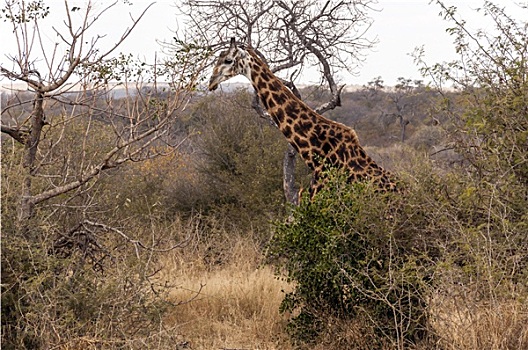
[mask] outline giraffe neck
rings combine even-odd
[[[252,49],[248,49],[249,57],[245,63],[246,77],[250,79],[262,103],[290,144],[294,147],[305,162],[314,172],[312,182],[312,194],[318,191],[316,187],[320,187],[324,184],[318,180],[325,167],[325,162],[332,166],[348,169],[350,172],[349,181],[356,181],[360,179],[369,178],[376,180],[384,190],[393,190],[395,185],[390,179],[389,174],[375,163],[366,153],[360,145],[358,137],[354,130],[342,124],[330,120],[320,115],[314,111],[292,93],[256,54]]]
[[[257,55],[253,50],[247,50],[250,55],[248,76],[262,103],[271,117],[288,140],[295,146],[295,133],[294,129],[295,125],[303,125],[309,128],[315,121],[308,111],[309,107],[302,101],[294,95]]]
[[[249,58],[247,74],[263,105],[289,143],[293,146],[309,168],[313,170],[319,167],[330,151],[333,141],[325,143],[324,138],[338,136],[328,127],[332,122],[316,113],[301,100],[293,94],[257,55],[253,50],[249,49]],[[331,163],[336,163],[336,156],[332,156]],[[354,132],[353,141],[357,142]]]

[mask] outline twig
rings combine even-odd
[[[84,224],[96,227],[102,228],[103,230],[110,231],[117,233],[130,243],[134,244],[136,251],[136,255],[139,259],[139,247],[150,251],[157,252],[167,252],[175,249],[180,248],[186,245],[191,238],[186,239],[186,240],[168,248],[161,249],[152,247],[148,247],[139,240],[133,239],[127,235],[122,231],[116,228],[100,223],[85,219],[81,224],[84,225]]]

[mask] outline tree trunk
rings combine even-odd
[[[405,139],[406,126],[409,124],[409,120],[403,118],[403,116],[400,117],[401,136],[401,142],[404,143]]]
[[[31,126],[29,137],[25,145],[25,153],[24,165],[25,171],[23,185],[21,192],[20,207],[18,221],[23,232],[27,231],[27,227],[26,223],[32,218],[34,211],[34,204],[32,200],[32,194],[31,190],[33,177],[36,171],[36,157],[42,129],[45,124],[45,119],[43,107],[44,98],[44,94],[40,92],[37,92],[33,104],[33,109],[30,116]]]

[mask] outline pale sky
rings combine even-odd
[[[371,13],[374,23],[367,34],[369,38],[377,37],[379,42],[372,51],[366,52],[367,58],[356,77],[344,73],[340,75],[341,81],[348,85],[362,85],[380,75],[387,85],[394,85],[399,77],[422,79],[409,54],[418,46],[424,46],[426,59],[429,64],[456,59],[452,38],[445,31],[449,24],[438,16],[440,9],[437,5],[429,4],[429,0],[379,0],[376,6],[380,11]],[[152,61],[156,52],[160,53],[161,47],[156,40],[169,40],[174,36],[172,31],[179,29],[175,14],[174,0],[158,0],[148,11],[133,33],[124,43],[119,50]],[[108,35],[100,41],[102,45],[108,45],[119,37],[123,29],[131,24],[130,16],[137,18],[143,9],[152,2],[143,0],[122,1],[99,20],[94,32]],[[482,0],[446,0],[447,5],[457,5],[460,13],[472,29],[485,29],[489,24],[488,20],[473,10],[484,4]],[[15,38],[8,23],[0,19],[0,63],[7,68],[11,68],[6,54],[16,54]],[[55,0],[45,2],[50,5],[51,15],[46,19],[49,25],[59,26],[64,19],[64,2]],[[522,10],[517,4],[523,0],[495,0],[494,3],[505,7],[509,13],[520,18],[528,18],[528,10]],[[51,48],[57,39],[52,30],[46,30],[44,39],[49,41]],[[69,1],[70,7],[77,6],[82,8],[86,1]],[[316,78],[308,76],[301,83],[317,82]],[[110,2],[98,0],[99,8]],[[6,80],[0,78],[0,85],[6,85]]]

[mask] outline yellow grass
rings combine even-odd
[[[197,247],[173,253],[165,258],[160,278],[175,286],[170,290],[169,298],[175,305],[168,313],[164,325],[169,329],[174,329],[184,348],[196,350],[208,349],[265,350],[278,349],[289,350],[293,349],[285,329],[287,318],[279,313],[279,306],[284,297],[284,291],[291,291],[291,286],[275,277],[271,268],[262,263],[262,256],[259,248],[252,246],[251,239],[230,238],[222,244],[223,251],[221,259],[210,259],[208,251]],[[436,337],[432,341],[419,345],[416,349],[431,350],[439,349],[459,350],[487,349],[491,350],[528,349],[528,302],[511,298],[491,304],[480,302],[474,297],[446,292],[457,288],[444,286],[444,291],[429,300],[430,334]],[[374,330],[367,329],[361,320],[346,320],[327,319],[332,332],[321,336],[317,343],[309,346],[312,350],[329,349],[348,349],[350,344],[355,344],[357,348],[367,348],[375,335]]]
[[[528,302],[521,300],[511,299],[493,302],[479,302],[476,298],[465,296],[448,296],[436,296],[431,302],[430,309],[432,327],[439,338],[439,342],[443,349],[463,350],[476,349],[500,350],[505,349],[528,349]]]
[[[218,266],[208,266],[199,254],[191,258],[189,254],[181,255],[175,254],[166,260],[163,278],[177,285],[170,293],[170,300],[175,303],[182,303],[171,310],[166,320],[169,326],[178,326],[179,332],[193,350],[206,349],[289,349],[288,339],[285,333],[285,319],[279,312],[279,306],[284,296],[283,290],[289,290],[289,286],[275,277],[270,267],[259,265],[258,253],[246,242],[240,242],[235,245],[227,262]]]

